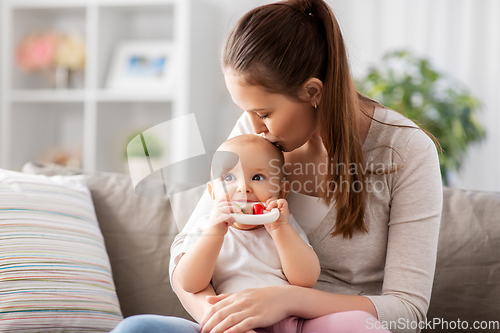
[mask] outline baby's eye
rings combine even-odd
[[[254,181],[260,181],[265,179],[263,175],[259,174],[255,175],[254,175],[252,179]]]
[[[268,117],[269,116],[265,115],[262,116],[258,114],[257,115],[260,119],[264,119]]]
[[[224,175],[223,179],[228,182],[230,181],[234,181],[236,178],[231,174],[228,174]]]

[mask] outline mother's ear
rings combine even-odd
[[[286,180],[283,180],[282,182],[280,196],[281,198],[286,199],[290,191],[290,182]]]
[[[323,82],[317,78],[313,77],[305,82],[300,89],[299,93],[299,97],[302,101],[310,103],[312,106],[316,106],[320,104],[322,94],[323,86]]]

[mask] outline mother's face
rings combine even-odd
[[[283,151],[287,152],[295,150],[305,144],[317,130],[317,113],[315,109],[312,105],[311,99],[306,96],[299,101],[283,94],[269,93],[259,86],[244,84],[238,76],[230,72],[226,71],[225,76],[226,85],[233,100],[238,106],[249,114],[255,133],[264,135],[266,139],[279,146]]]

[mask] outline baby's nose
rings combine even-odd
[[[251,192],[251,187],[247,185],[245,181],[241,181],[239,184],[238,189],[240,192],[244,192],[249,193]]]

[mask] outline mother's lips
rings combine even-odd
[[[273,141],[271,140],[267,137],[266,137],[265,133],[261,133],[260,135],[273,144],[279,147],[280,145],[279,146],[279,141]]]

